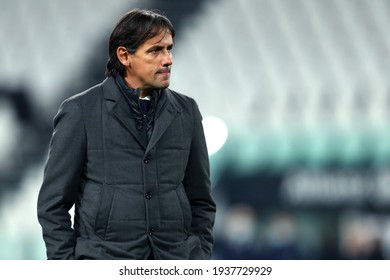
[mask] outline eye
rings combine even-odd
[[[154,55],[158,53],[159,51],[159,49],[157,48],[153,48],[147,51],[147,52]]]

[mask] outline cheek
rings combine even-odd
[[[146,63],[139,68],[139,73],[142,73],[143,76],[152,77],[156,72],[157,71],[155,66],[154,65],[149,63]]]
[[[154,74],[152,70],[149,68],[144,66],[136,69],[136,71],[134,71],[134,75],[138,77],[141,80],[147,80],[152,79]]]
[[[134,75],[138,77],[138,79],[145,81],[152,80],[156,79],[156,72],[158,71],[159,67],[155,60],[147,60],[145,59],[141,61],[137,60],[132,66],[133,66],[133,71]]]

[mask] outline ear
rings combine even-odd
[[[119,46],[116,51],[116,54],[119,61],[126,67],[126,66],[130,66],[131,62],[131,55],[125,47],[121,46]]]

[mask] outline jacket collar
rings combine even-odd
[[[108,113],[113,115],[127,131],[129,131],[136,140],[145,150],[145,154],[149,153],[150,151],[156,144],[178,113],[182,112],[182,108],[181,106],[174,97],[172,92],[168,89],[161,90],[161,95],[157,103],[154,126],[150,141],[146,147],[141,138],[133,120],[135,116],[132,113],[125,98],[113,77],[107,77],[102,83],[102,87],[106,106]]]
[[[113,77],[107,77],[101,84],[103,89],[104,97],[105,100],[114,102],[113,106],[111,108],[107,108],[112,110],[115,106],[117,102],[120,102],[125,101],[123,95],[120,90]],[[182,108],[181,106],[173,96],[173,95],[170,89],[166,88],[161,90],[161,96],[163,100],[165,96],[166,97],[168,102],[172,105],[174,110],[178,112],[182,112]],[[159,103],[161,103],[160,100]]]

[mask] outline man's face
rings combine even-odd
[[[170,77],[170,71],[172,63],[172,57],[171,50],[173,46],[173,39],[170,33],[162,30],[162,32],[146,41],[138,48],[134,54],[130,55],[130,63],[128,67],[126,67],[126,73],[125,80],[132,88],[141,88],[142,92],[146,93],[152,89],[157,89],[169,87]]]

